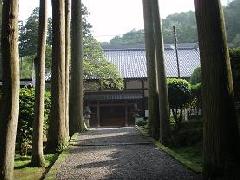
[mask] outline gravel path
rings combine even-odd
[[[142,136],[133,128],[120,128],[118,129],[97,129],[91,130],[86,133],[79,135],[78,139],[75,143],[75,145],[71,147],[70,154],[62,165],[57,174],[57,179],[87,179],[91,180],[106,179],[135,179],[140,180],[144,179],[179,180],[201,179],[197,175],[183,167],[183,166],[163,152],[158,150],[151,142],[148,138]]]

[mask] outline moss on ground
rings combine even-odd
[[[202,167],[203,163],[202,158],[201,144],[198,144],[181,147],[167,147],[161,144],[160,142],[153,139],[152,138],[153,143],[161,150],[165,152],[178,161],[182,164],[196,173],[201,173],[202,171]],[[142,127],[138,127],[137,125],[136,129],[143,135],[146,136],[150,137],[149,136],[146,129]]]
[[[74,134],[71,138],[68,148],[65,149],[58,157],[58,158],[52,167],[50,168],[45,177],[45,180],[55,180],[56,178],[57,173],[61,165],[69,154],[69,150],[71,146],[77,143],[77,140],[78,134]]]
[[[23,180],[36,180],[43,179],[44,176],[47,170],[53,165],[56,160],[58,156],[58,154],[48,154],[46,155],[45,156],[45,168],[31,167],[31,156],[24,156],[16,155],[15,158],[14,177],[14,179]]]

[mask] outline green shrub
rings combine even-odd
[[[199,67],[195,69],[192,74],[190,78],[190,81],[192,85],[194,85],[200,83],[201,83],[201,67]]]
[[[26,155],[27,152],[31,145],[32,137],[33,130],[32,125],[34,118],[34,108],[35,96],[34,89],[30,88],[24,88],[20,90],[19,114],[18,126],[17,137],[17,149],[20,150],[21,154]],[[45,115],[44,130],[44,134],[46,135],[50,110],[50,93],[46,91],[45,100]]]
[[[179,109],[184,108],[182,107],[186,106],[190,99],[191,95],[191,86],[189,82],[183,79],[179,79],[171,78],[172,79],[168,79],[168,94],[169,104],[170,108]]]
[[[197,119],[201,118],[200,114],[199,113],[202,108],[202,102],[201,87],[201,83],[197,83],[199,84],[193,85],[191,87],[191,98],[190,109],[189,114],[190,112],[190,118],[193,119]]]
[[[146,120],[143,118],[136,118],[136,125],[139,126],[143,126],[147,125],[147,120]]]
[[[233,77],[234,93],[236,100],[240,101],[240,48],[231,48],[233,49],[229,49],[230,58],[231,62],[232,74]],[[191,76],[190,81],[192,85],[197,85],[195,84],[201,83],[201,68],[199,67],[200,68],[196,68]]]
[[[238,49],[231,49],[229,50],[231,62],[232,73],[233,77],[234,94],[234,95],[236,99],[236,100],[240,101],[240,48],[236,48]]]
[[[190,146],[196,144],[200,142],[202,142],[203,126],[203,122],[201,121],[189,121],[187,122],[182,122],[181,125],[180,129],[177,130],[179,131],[174,131],[173,134],[173,145],[176,147]]]
[[[168,79],[168,94],[169,106],[172,111],[176,126],[180,125],[181,122],[183,118],[182,116],[183,114],[183,109],[188,107],[189,104],[191,99],[191,87],[190,83],[183,79],[179,79],[171,78],[172,79]]]

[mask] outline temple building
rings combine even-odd
[[[147,70],[145,51],[144,47],[132,48],[108,48],[104,47],[104,53],[108,61],[116,65],[124,81],[124,86],[123,90],[105,90],[99,89],[93,90],[87,87],[91,87],[90,83],[94,83],[98,80],[90,78],[86,80],[87,84],[85,91],[84,100],[85,109],[90,110],[90,127],[116,127],[131,126],[135,124],[135,117],[140,116],[142,117],[147,116],[148,112],[147,103],[148,93]],[[193,43],[178,44],[178,57],[180,73],[180,77],[183,78],[189,79],[194,70],[198,67],[200,67],[200,55],[198,45]],[[178,70],[175,49],[173,45],[165,45],[164,53],[166,76],[170,78],[178,77]]]

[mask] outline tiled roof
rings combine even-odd
[[[137,49],[104,49],[104,53],[108,61],[116,65],[123,78],[143,78],[147,77],[147,73],[146,60],[145,51],[142,47]],[[178,49],[179,59],[180,73],[181,77],[190,77],[195,68],[200,67],[200,54],[198,48],[194,47],[182,47]],[[167,77],[177,77],[177,68],[176,57],[174,48],[170,45],[165,48],[165,68]]]

